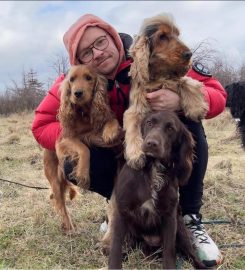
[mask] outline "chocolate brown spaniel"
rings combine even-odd
[[[122,269],[122,247],[126,234],[139,241],[150,248],[162,248],[163,262],[163,269],[175,269],[176,265],[176,248],[185,256],[189,259],[196,268],[204,268],[204,265],[197,258],[188,230],[185,226],[178,205],[178,190],[180,185],[186,184],[192,171],[193,153],[194,142],[190,133],[174,113],[166,111],[151,113],[141,122],[141,129],[143,141],[143,145],[142,150],[146,156],[146,162],[144,167],[140,170],[136,170],[125,164],[119,175],[115,187],[113,196],[114,200],[114,213],[113,217],[109,259],[109,269]]]

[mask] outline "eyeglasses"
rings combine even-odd
[[[88,63],[92,60],[94,55],[93,54],[93,48],[97,49],[98,50],[102,51],[108,47],[109,43],[109,42],[106,36],[102,36],[98,38],[90,45],[90,46],[82,51],[81,52],[77,58],[80,63]]]

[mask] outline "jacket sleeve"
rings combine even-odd
[[[64,79],[64,75],[61,75],[55,82],[51,88],[46,96],[39,105],[35,111],[34,119],[32,125],[32,132],[34,137],[39,144],[43,147],[50,150],[54,150],[56,141],[60,135],[61,131],[61,127],[59,122],[57,118],[58,110],[60,105],[60,101],[59,88],[61,83]]]
[[[222,112],[224,111],[226,102],[227,94],[223,87],[222,86],[217,79],[200,74],[193,69],[192,69],[188,72],[187,76],[188,76],[201,82],[205,85],[203,90],[205,94],[205,98],[208,104],[209,104],[209,108],[208,112],[206,116],[206,120],[214,117],[218,115]]]

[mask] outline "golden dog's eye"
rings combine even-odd
[[[91,81],[92,79],[93,78],[89,75],[85,75],[85,79],[88,81]]]
[[[75,78],[76,77],[72,76],[70,78],[70,82],[74,82]]]

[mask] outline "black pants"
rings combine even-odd
[[[189,131],[191,132],[196,143],[195,148],[195,155],[196,157],[193,164],[193,170],[188,182],[188,184],[180,188],[180,203],[182,210],[183,215],[188,214],[198,214],[202,205],[203,187],[203,182],[206,171],[208,159],[208,147],[204,130],[201,122],[195,122],[185,118],[181,118],[182,122],[186,125]]]
[[[91,147],[90,150],[90,186],[89,190],[100,194],[108,199],[110,199],[113,190],[114,178],[116,174],[117,168],[117,163],[114,151],[108,148]],[[68,180],[76,184],[76,179],[72,179],[69,175],[72,171],[74,165],[66,158],[64,165],[64,171],[66,176]]]
[[[181,118],[182,122],[188,127],[188,129],[192,134],[196,143],[195,150],[196,158],[194,162],[192,174],[187,185],[180,188],[180,205],[181,205],[183,214],[199,213],[199,211],[202,205],[203,185],[203,181],[207,166],[208,156],[208,148],[205,133],[201,122],[194,122],[185,118]],[[100,194],[109,200],[112,192],[114,179],[116,172],[116,168],[117,164],[114,152],[111,149],[91,147],[90,172],[90,190]],[[69,179],[68,175],[72,170],[72,164],[67,160],[64,165],[65,173],[67,177],[70,181],[74,181],[74,179]]]

